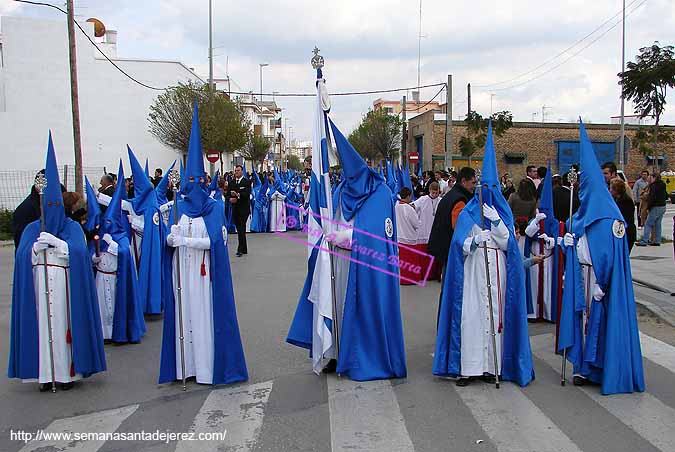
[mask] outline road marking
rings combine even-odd
[[[498,390],[492,385],[477,382],[466,387],[455,387],[456,392],[465,404],[471,411],[474,417],[499,451],[508,452],[514,451],[525,452],[581,452],[580,448],[563,432],[514,384],[509,382],[503,382]]]
[[[675,450],[675,409],[668,406],[649,393],[618,394],[607,396],[601,394],[597,386],[584,387],[577,387],[585,394],[641,436],[660,450],[670,452]],[[553,335],[549,334],[531,337],[531,343],[534,354],[554,369],[558,370],[560,366],[560,357],[551,352],[553,344]]]
[[[76,433],[99,434],[115,432],[123,421],[135,412],[139,405],[136,404],[120,408],[92,413],[80,416],[55,420],[43,432],[50,434],[68,434]],[[62,437],[48,440],[32,441],[25,445],[19,452],[45,451],[49,450],[75,452],[96,452],[105,442],[106,437],[88,440],[77,441],[72,437],[64,439]]]
[[[191,451],[235,450],[239,452],[245,452],[253,449],[263,423],[265,407],[272,389],[273,381],[269,381],[257,384],[216,390],[211,392],[197,414],[189,431],[197,433],[219,433],[226,432],[225,440],[191,441],[180,441],[177,445],[176,452]]]
[[[384,380],[365,382],[359,382],[331,375],[327,377],[331,435],[332,452],[351,451],[393,451],[409,452],[415,450],[408,432],[395,394],[390,381]]]
[[[653,362],[666,368],[675,374],[675,347],[645,334],[640,333],[640,339],[643,356]]]

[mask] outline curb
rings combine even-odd
[[[669,294],[671,293],[671,291],[667,289],[657,285],[641,279],[633,277],[632,279],[633,283],[636,283],[651,289],[661,292]]]
[[[0,241],[0,248],[9,247],[14,247],[14,242],[10,240],[8,241]]]

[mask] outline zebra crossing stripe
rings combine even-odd
[[[500,452],[581,452],[580,448],[562,431],[514,384],[509,382],[503,382],[498,390],[492,385],[476,383],[465,387],[453,387],[492,442]]]
[[[367,451],[409,452],[415,450],[406,427],[397,399],[390,382],[385,380],[366,382],[358,382],[343,378],[339,379],[333,375],[329,375],[327,379],[331,434],[331,446],[333,452],[360,450]]]
[[[195,433],[195,440],[186,440],[178,442],[175,452],[227,450],[235,450],[239,452],[249,451],[253,448],[263,422],[265,407],[273,386],[273,380],[261,383],[224,389],[213,390],[204,402],[193,422],[190,431]],[[226,433],[224,438],[209,437],[199,441],[198,434],[221,434]]]
[[[608,396],[603,396],[596,387],[585,387],[578,387],[586,395],[657,448],[661,450],[670,452],[675,450],[675,409],[668,406],[649,393],[619,394]],[[556,370],[560,368],[560,357],[551,352],[553,348],[553,335],[548,334],[531,337],[532,350],[535,355]]]
[[[66,452],[96,452],[106,442],[105,438],[96,438],[88,437],[84,440],[78,440],[73,434],[102,434],[115,432],[123,421],[135,412],[139,405],[136,404],[120,408],[92,413],[80,416],[55,420],[46,428],[38,434],[40,439],[27,443],[19,452],[57,451]]]
[[[645,334],[640,333],[640,339],[643,356],[653,362],[664,367],[675,374],[675,347]]]

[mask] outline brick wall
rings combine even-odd
[[[557,172],[557,146],[555,142],[561,140],[577,141],[579,137],[578,123],[533,123],[516,123],[501,137],[494,137],[499,175],[507,171],[517,180],[524,176],[526,165],[547,166],[547,162],[550,158],[553,171]],[[410,119],[409,150],[414,148],[414,136],[424,135],[425,158],[424,169],[431,169],[431,157],[427,155],[427,147],[433,143],[433,155],[443,155],[445,143],[445,121],[436,121],[432,131],[428,124],[433,118],[431,112]],[[620,134],[619,125],[601,124],[585,124],[591,141],[615,142]],[[634,179],[641,170],[648,167],[645,158],[637,150],[631,149],[624,169],[629,179]],[[452,127],[453,143],[453,156],[465,159],[459,155],[459,139],[466,134],[466,127],[463,121],[453,121]],[[662,169],[675,169],[675,143],[659,146],[659,152],[667,157]],[[524,153],[528,156],[519,164],[507,164],[504,156],[506,152]],[[632,139],[637,129],[637,126],[626,126],[626,136]],[[478,165],[482,158],[483,150],[479,150],[471,157],[476,159]],[[675,132],[675,126],[663,126],[669,130]],[[618,165],[618,152],[616,161]],[[437,166],[442,164],[439,160]]]

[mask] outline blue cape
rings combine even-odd
[[[249,379],[238,325],[228,252],[228,248],[223,241],[223,228],[225,224],[223,212],[216,201],[209,199],[203,210],[203,218],[211,241],[209,274],[212,278],[212,305],[214,324],[214,355],[213,384],[226,384],[244,381]],[[159,384],[177,380],[176,367],[176,336],[175,299],[170,295],[166,300],[161,356]],[[166,267],[172,268],[172,257],[174,249],[170,248],[166,253]],[[180,201],[178,205],[179,212],[178,217],[182,215],[181,208],[184,202]],[[175,218],[172,209],[171,218]],[[173,286],[170,292],[173,296]]]
[[[130,163],[135,180],[142,180],[141,184],[135,183],[135,198],[131,200],[135,213],[144,217],[143,237],[141,245],[138,273],[138,296],[145,314],[158,314],[163,311],[165,295],[162,291],[162,272],[155,270],[161,268],[163,258],[164,244],[168,233],[167,228],[163,221],[158,196],[156,191],[147,179],[143,179],[144,175],[139,163],[131,150],[128,149]]]
[[[543,233],[557,241],[561,230],[561,224],[555,217],[553,207],[552,184],[552,174],[549,162],[547,174],[543,182],[543,187],[538,208],[539,212],[545,213],[547,217],[543,222]],[[554,323],[557,319],[558,295],[559,290],[558,270],[560,263],[560,254],[557,246],[551,251],[552,255],[546,259],[552,259],[551,274],[551,318]],[[536,301],[538,294],[533,294],[531,288],[531,271],[525,270],[526,282],[525,287],[527,298],[527,313],[530,314],[536,313],[535,308]],[[528,259],[531,255],[531,247],[532,243],[538,241],[537,238],[531,238],[525,235],[524,257]]]
[[[501,379],[525,386],[535,378],[528,332],[524,271],[519,247],[515,238],[513,214],[501,193],[496,168],[496,160],[490,123],[488,130],[483,166],[483,202],[494,207],[509,231],[506,267],[507,268],[505,296],[503,306],[503,318]],[[461,321],[463,297],[464,263],[463,243],[471,231],[474,224],[481,225],[479,198],[477,192],[459,215],[451,243],[447,264],[447,271],[442,294],[433,367],[434,375],[456,377],[461,375]]]
[[[84,236],[80,225],[66,218],[63,228],[57,236],[68,243],[69,249],[70,312],[73,360],[75,372],[87,377],[95,373],[106,370],[106,364],[101,326],[101,321],[91,260]],[[31,258],[32,248],[40,233],[40,220],[29,224],[22,235],[16,255],[13,283],[11,325],[8,378],[32,379],[39,377],[38,320]]]
[[[143,314],[142,300],[139,296],[138,280],[134,261],[134,257],[126,228],[128,221],[121,208],[121,202],[125,197],[124,183],[119,183],[107,209],[104,215],[99,233],[102,237],[107,233],[111,235],[114,241],[118,243],[115,301],[112,336],[112,341],[120,343],[130,342],[135,343],[140,341],[146,330]],[[118,177],[118,181],[124,181],[124,173],[120,162]],[[107,249],[107,244],[103,243],[103,250]]]
[[[269,187],[269,183],[267,178],[264,178],[264,182],[255,186],[253,189],[254,196],[250,228],[251,232],[267,232],[268,226],[268,207],[267,196],[266,194]]]
[[[645,389],[644,376],[627,240],[625,234],[618,238],[613,231],[614,224],[623,221],[623,217],[611,198],[584,127],[581,122],[580,185],[581,206],[573,218],[573,231],[576,237],[586,235],[597,283],[606,294],[599,302],[592,300],[585,346],[582,347],[582,318],[586,305],[581,269],[575,246],[566,248],[566,267],[557,351],[567,350],[567,357],[574,367],[574,371],[601,385],[602,394],[641,392]]]

